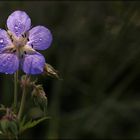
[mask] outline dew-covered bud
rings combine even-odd
[[[50,64],[46,63],[45,62],[44,70],[44,74],[47,74],[45,75],[50,76],[54,78],[61,79],[59,74],[58,71],[53,68]]]
[[[44,90],[42,86],[43,85],[34,85],[34,87],[32,93],[32,97],[35,104],[35,105],[39,106],[44,113],[46,113],[47,103],[47,98]]]
[[[26,76],[28,75],[24,75],[21,77],[21,81],[20,84],[21,82],[21,87],[26,86],[30,86],[32,83],[30,77]]]
[[[45,93],[43,88],[42,85],[35,85],[33,91],[32,90],[32,95],[38,97],[39,98],[46,99]]]
[[[0,127],[3,134],[10,134],[12,136],[17,137],[18,133],[18,121],[16,115],[8,108],[7,107],[6,114],[1,118],[0,123]]]

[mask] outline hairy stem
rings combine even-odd
[[[14,109],[16,109],[17,105],[17,95],[18,81],[18,70],[14,75]]]
[[[18,118],[19,120],[23,117],[22,116],[24,109],[26,98],[26,84],[23,85],[23,90],[21,102],[20,107],[18,114]],[[27,80],[27,75],[26,78]],[[26,80],[25,81],[26,83]]]

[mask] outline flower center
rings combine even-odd
[[[29,40],[26,33],[18,37],[16,36],[8,30],[7,32],[9,36],[9,37],[11,40],[13,44],[16,48],[24,47]]]
[[[16,53],[16,54],[19,58],[23,58],[26,53],[31,54],[36,52],[33,48],[27,45],[27,43],[29,40],[28,35],[27,37],[27,33],[24,34],[18,37],[13,34],[8,30],[7,32],[9,36],[10,40],[11,38],[12,45],[13,46],[9,47],[8,51],[15,53]],[[1,43],[1,39],[0,41]]]

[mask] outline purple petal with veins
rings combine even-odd
[[[12,43],[6,31],[2,29],[0,29],[0,49],[8,46],[9,45],[13,44]]]
[[[9,30],[17,36],[19,37],[20,36],[28,30],[30,29],[31,24],[31,20],[27,14],[23,11],[16,11],[14,12],[8,17],[7,22],[7,26]]]
[[[44,50],[48,48],[51,44],[52,40],[52,35],[49,29],[43,26],[37,26],[33,28],[29,31],[29,42],[27,44],[34,48],[34,49],[39,50]]]
[[[0,56],[0,72],[8,74],[12,74],[15,73],[19,66],[19,62],[18,58],[15,54],[11,53],[1,53]]]
[[[39,74],[43,72],[44,67],[45,63],[45,59],[44,56],[39,53],[35,53],[37,54],[31,54],[33,55],[26,54],[22,62],[22,67],[23,71],[27,74]]]

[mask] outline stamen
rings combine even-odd
[[[16,50],[17,49],[13,50],[13,53],[17,52],[16,51]]]
[[[26,50],[25,52],[24,50],[24,54],[27,54]]]
[[[12,35],[10,38],[13,43],[13,40]]]
[[[31,44],[32,49],[33,48],[33,44]]]
[[[29,38],[27,38],[27,41],[29,41]]]
[[[22,34],[23,39],[24,38],[28,37],[27,36],[26,33]]]

